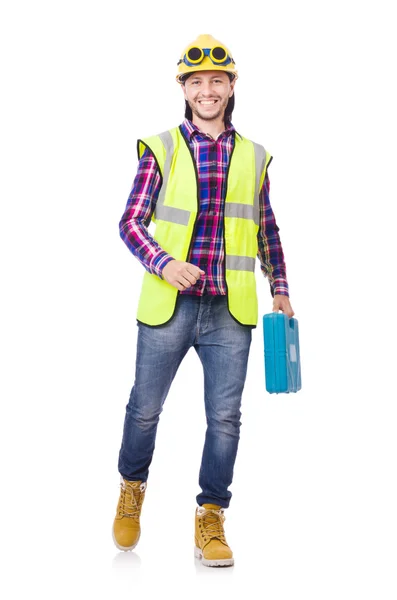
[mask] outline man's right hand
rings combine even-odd
[[[176,260],[172,260],[166,265],[162,271],[162,274],[165,280],[171,285],[182,291],[189,288],[197,282],[205,272],[194,265],[186,262]]]

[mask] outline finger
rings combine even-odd
[[[206,274],[202,270],[191,265],[185,270],[189,273],[189,274],[195,278],[195,282],[199,279],[200,279],[201,274]]]
[[[186,269],[180,276],[189,282],[189,285],[194,285],[199,277],[196,277],[196,276]]]
[[[185,289],[189,287],[191,287],[192,283],[185,277],[182,275],[180,275],[178,279],[178,282],[182,285],[183,285]]]

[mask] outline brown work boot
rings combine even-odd
[[[225,519],[224,510],[219,505],[211,504],[204,504],[196,509],[195,524],[195,557],[201,559],[203,565],[212,567],[223,566],[232,566],[234,563],[233,554],[226,541],[223,525]]]
[[[116,546],[121,550],[125,551],[132,550],[138,543],[140,536],[140,515],[146,488],[146,482],[138,481],[127,481],[121,477],[120,488],[120,496],[117,508],[117,512],[113,526],[113,539]]]

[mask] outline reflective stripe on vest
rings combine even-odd
[[[263,147],[236,134],[227,177],[224,215],[225,275],[228,292],[228,304],[231,315],[242,325],[256,326],[257,321],[257,304],[255,274],[255,261],[257,253],[257,234],[260,220],[259,197],[270,156]],[[190,149],[179,128],[137,142],[139,158],[145,147],[149,147],[155,157],[162,176],[162,184],[153,218],[156,223],[155,238],[163,249],[178,260],[187,261],[198,209],[198,191],[197,172]],[[145,274],[138,310],[138,320],[149,325],[156,326],[163,324],[173,317],[178,290],[155,275]]]
[[[250,271],[254,272],[255,268],[255,259],[251,257],[241,256],[231,256],[227,255],[226,258],[226,269],[229,270]]]

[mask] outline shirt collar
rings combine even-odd
[[[198,134],[203,136],[207,135],[201,131],[193,122],[186,118],[185,118],[181,125],[183,131],[185,135],[189,141]],[[225,130],[219,135],[224,135],[229,136],[235,133],[241,137],[239,133],[235,129],[232,123],[229,122],[226,126]]]

